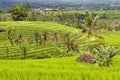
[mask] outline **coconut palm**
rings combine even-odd
[[[100,27],[98,25],[99,21],[98,23],[99,16],[97,16],[93,17],[90,12],[86,12],[86,17],[83,21],[83,27],[87,33],[88,41],[88,52],[90,52],[89,48],[90,50],[91,38],[93,35],[96,36],[97,37],[96,33],[95,35],[94,35],[93,31],[101,29],[97,27]],[[99,38],[100,38],[100,37],[99,36]]]
[[[34,37],[37,47],[39,43],[39,32],[35,32],[34,35]]]
[[[45,32],[43,32],[43,37],[44,47],[46,47],[46,43],[48,34],[45,30]]]
[[[53,35],[56,45],[57,44],[59,43],[58,39],[59,41],[60,32],[54,32]]]
[[[14,36],[15,30],[14,30],[11,28],[7,30],[7,38],[12,46],[14,45]]]
[[[81,34],[77,34],[73,35],[69,33],[68,33],[64,35],[63,38],[63,43],[67,53],[68,55],[69,51],[70,53],[71,51],[73,56],[75,52],[79,52],[80,44],[85,43],[83,39],[82,37],[81,39],[82,35]]]
[[[42,34],[43,33],[39,34],[39,45],[42,45],[43,41],[43,37]]]
[[[15,39],[15,43],[21,47],[24,42],[24,40],[22,32],[20,33],[19,33],[17,38]]]
[[[22,55],[21,59],[25,59],[25,58],[27,55],[27,46],[25,44],[20,47],[21,49]]]
[[[18,34],[18,39],[17,37],[15,41],[19,47],[21,51],[21,57],[22,55],[21,59],[25,59],[25,58],[27,54],[27,48],[24,37],[22,32]]]
[[[6,48],[6,56],[8,60],[10,56],[10,47],[8,45]]]

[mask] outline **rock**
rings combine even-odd
[[[80,57],[78,57],[76,61],[79,62],[91,63],[91,64],[95,63],[94,58],[94,57],[89,54],[85,54],[81,55]]]
[[[4,28],[0,28],[0,32],[5,32],[6,30]]]

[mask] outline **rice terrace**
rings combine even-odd
[[[99,1],[97,0],[65,0],[67,1],[62,0],[56,1],[58,0],[33,0],[35,1],[29,0],[10,0],[6,1],[4,0],[0,0],[0,80],[119,80],[120,78],[120,5],[120,0],[108,0],[110,1],[104,0]]]

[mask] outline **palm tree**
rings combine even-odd
[[[97,24],[98,26],[98,21],[99,17],[98,16],[92,17],[91,13],[87,12],[86,13],[86,17],[83,21],[84,25],[83,23],[84,26],[83,26],[86,32],[87,32],[88,42],[88,52],[90,52],[89,48],[90,50],[91,41],[92,40],[90,40],[93,35],[93,30],[94,30],[98,27]]]
[[[46,43],[48,34],[45,30],[45,32],[43,32],[43,37],[44,47],[46,47]]]
[[[15,39],[15,43],[21,47],[24,42],[24,40],[22,32],[20,33],[19,33],[17,38]]]
[[[11,28],[7,30],[7,38],[12,46],[14,45],[14,36],[15,30],[14,30]]]
[[[6,48],[6,56],[8,60],[10,56],[10,47],[8,45]]]
[[[42,33],[40,34],[39,35],[39,45],[42,45],[43,39]]]
[[[34,37],[37,47],[39,43],[39,32],[35,32],[34,35]]]
[[[63,36],[63,43],[66,50],[67,54],[65,54],[66,56],[69,52],[72,52],[71,56],[72,54],[73,56],[75,52],[79,52],[79,50],[80,44],[85,43],[83,39],[82,37],[81,39],[82,35],[81,34],[77,34],[73,35],[73,34],[68,33],[64,35]]]
[[[43,33],[43,39],[44,49],[44,53],[46,56],[46,45],[48,34],[48,32],[46,31],[44,32]]]
[[[55,41],[56,44],[58,44],[59,35],[60,33],[58,32],[54,32],[53,34]]]
[[[21,55],[22,53],[21,57],[22,55],[21,59],[25,59],[25,58],[27,54],[27,48],[24,37],[22,33],[23,32],[19,33],[18,38],[17,37],[15,41],[19,47],[21,51]]]
[[[21,50],[23,57],[21,57],[21,59],[25,59],[25,58],[27,55],[27,47],[24,43],[21,47]]]

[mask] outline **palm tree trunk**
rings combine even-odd
[[[91,42],[90,44],[91,32],[91,28],[88,28],[88,51],[90,54],[90,50]]]

